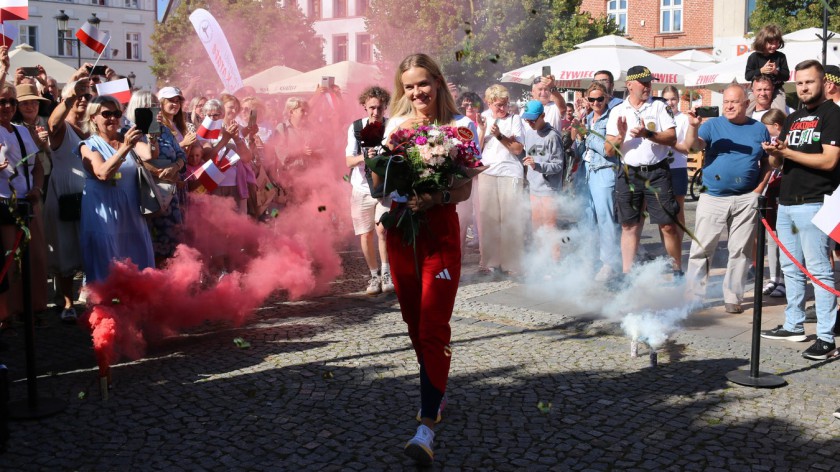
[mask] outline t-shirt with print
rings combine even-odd
[[[504,118],[498,119],[494,118],[491,109],[482,113],[486,123],[487,133],[481,159],[483,165],[490,166],[483,173],[490,176],[503,177],[524,178],[524,170],[519,156],[513,154],[497,139],[488,133],[494,121],[498,125],[500,133],[519,142],[524,144],[524,130],[521,116],[510,114]]]
[[[788,147],[795,151],[811,154],[822,154],[824,145],[840,146],[840,109],[832,101],[826,101],[814,109],[803,108],[789,115],[778,139],[786,141]],[[840,165],[829,171],[821,171],[787,159],[783,164],[779,201],[783,205],[796,205],[808,203],[823,203],[825,195],[832,193],[840,183]]]
[[[606,132],[610,136],[618,136],[618,117],[625,117],[628,131],[621,146],[622,160],[625,164],[632,166],[639,166],[656,164],[666,159],[671,148],[641,137],[631,138],[629,131],[644,122],[647,129],[655,132],[659,132],[677,127],[674,118],[663,101],[650,99],[637,109],[632,106],[628,99],[617,105],[611,110]]]
[[[702,178],[707,193],[712,196],[730,196],[743,195],[752,191],[758,186],[760,178],[760,161],[766,155],[761,144],[770,140],[769,132],[764,124],[748,117],[743,124],[734,124],[725,117],[717,117],[705,121],[699,128],[698,135],[706,144]]]

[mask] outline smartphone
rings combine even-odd
[[[715,106],[703,106],[695,108],[695,112],[698,117],[708,118],[711,117],[719,117],[719,107]]]
[[[252,128],[256,127],[257,123],[257,114],[256,110],[251,110],[250,112],[248,124],[248,128]]]
[[[153,107],[154,108],[139,108],[135,109],[135,124],[140,131],[144,134],[158,134],[161,132],[160,128],[160,124],[157,120],[157,116],[161,109]]]
[[[330,89],[334,86],[334,80],[335,78],[331,76],[322,76],[321,82],[321,86]]]
[[[547,77],[551,75],[551,66],[543,66],[542,69],[542,77]]]
[[[87,68],[89,75],[99,75],[104,76],[106,73],[107,66],[101,65],[99,65],[91,68],[89,65]]]
[[[22,67],[22,71],[24,75],[24,76],[31,77],[35,77],[39,74],[39,70],[38,67]]]

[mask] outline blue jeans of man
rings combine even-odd
[[[834,287],[833,272],[829,258],[830,238],[814,225],[811,221],[823,204],[817,203],[790,205],[779,205],[778,215],[776,228],[780,242],[787,248],[791,255],[806,267],[813,276],[829,287]],[[791,332],[804,332],[806,277],[785,254],[781,254],[781,265],[785,280],[787,301],[784,329]],[[837,296],[814,284],[817,318],[816,333],[818,338],[827,342],[833,342],[832,329],[836,319],[837,303]]]
[[[583,192],[588,201],[587,216],[591,223],[597,227],[599,244],[599,254],[602,264],[611,268],[616,272],[621,272],[620,237],[620,228],[616,221],[614,193],[616,178],[615,168],[609,167],[592,170],[590,162],[585,162],[586,188]]]

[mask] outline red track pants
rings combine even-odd
[[[461,268],[460,230],[455,205],[438,205],[426,212],[427,223],[421,224],[416,244],[416,254],[420,275],[418,279],[415,267],[415,251],[404,242],[402,232],[397,229],[390,229],[387,234],[387,248],[393,281],[403,317],[408,327],[408,333],[420,365],[421,383],[421,417],[435,418],[446,387],[450,367],[451,355],[450,343],[451,331],[449,324],[459,283]],[[395,202],[392,211],[397,208]]]

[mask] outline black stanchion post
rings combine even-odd
[[[756,237],[757,243],[753,314],[753,323],[750,367],[749,371],[741,370],[731,371],[726,374],[727,379],[740,385],[763,388],[778,387],[787,383],[782,377],[759,371],[760,349],[760,339],[763,297],[763,281],[766,238],[765,228],[761,221],[765,218],[766,202],[766,196],[760,195],[758,201],[759,222],[756,226]]]
[[[9,408],[11,419],[37,419],[53,415],[65,409],[65,402],[51,398],[42,398],[38,396],[34,341],[34,325],[32,303],[30,253],[28,243],[22,251],[22,266],[21,273],[23,294],[22,294],[25,337],[25,350],[27,381],[27,399],[23,401],[11,402]],[[18,209],[22,214],[24,224],[29,228],[31,212],[31,206],[26,202],[19,205]]]

